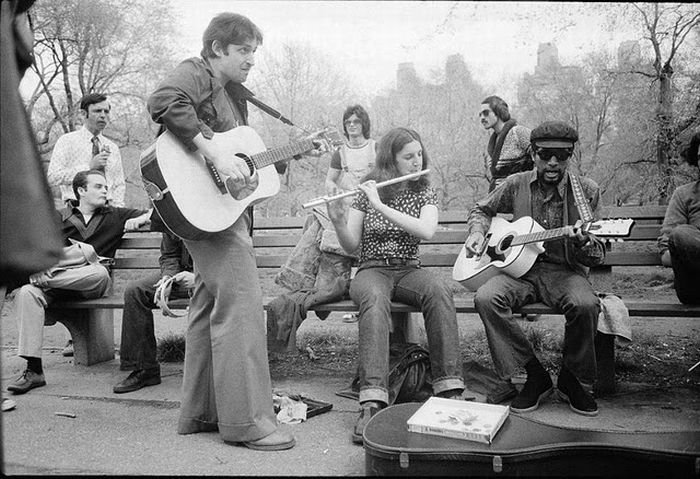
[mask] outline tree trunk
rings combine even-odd
[[[662,70],[659,78],[660,82],[659,99],[657,114],[658,127],[657,134],[657,166],[660,178],[659,189],[659,204],[663,206],[667,204],[672,184],[672,172],[669,163],[669,153],[672,143],[672,121],[673,117],[672,100],[672,89],[671,78],[674,70],[667,63]]]

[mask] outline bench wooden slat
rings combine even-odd
[[[700,305],[686,305],[679,303],[662,303],[632,300],[623,300],[632,317],[694,317],[700,319]],[[51,309],[93,309],[97,308],[108,309],[121,309],[124,305],[123,296],[111,296],[92,300],[72,301],[62,301],[52,304]],[[315,311],[357,312],[358,308],[352,300],[343,300],[318,305],[311,309]],[[472,296],[455,298],[455,306],[458,313],[476,314]],[[520,312],[531,314],[558,314],[542,303],[535,303],[523,307]],[[401,312],[420,312],[418,308],[403,303],[391,302],[392,311]],[[177,299],[169,302],[169,306],[173,309],[185,309],[190,301],[186,299]],[[266,298],[265,305],[269,304],[271,298]]]
[[[661,266],[660,256],[656,253],[643,253],[621,252],[612,251],[607,253],[606,257],[605,266]],[[154,255],[146,257],[128,257],[116,258],[113,269],[118,270],[132,269],[137,270],[159,269],[158,257]],[[458,252],[452,253],[429,253],[421,255],[421,264],[425,267],[434,267],[453,268]],[[256,259],[258,268],[270,269],[278,268],[285,264],[288,255],[257,255]]]
[[[296,247],[301,237],[301,233],[288,232],[280,235],[278,231],[276,235],[256,233],[253,237],[253,244],[255,248],[266,247]],[[466,238],[466,231],[463,226],[459,228],[445,228],[443,223],[440,224],[442,228],[437,231],[432,239],[423,241],[424,245],[447,244],[461,245]],[[160,246],[160,236],[149,236],[147,237],[127,237],[123,239],[119,249],[124,250],[158,250]],[[641,224],[634,224],[630,236],[623,239],[627,241],[656,241],[660,233],[661,225]]]

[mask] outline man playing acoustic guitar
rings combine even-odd
[[[605,248],[601,241],[579,226],[581,216],[596,216],[600,197],[599,187],[592,180],[567,174],[567,167],[579,135],[569,124],[558,122],[543,122],[531,132],[531,142],[536,170],[513,174],[469,212],[465,245],[468,255],[480,254],[493,217],[498,213],[513,214],[513,221],[529,216],[546,230],[564,227],[564,237],[547,242],[531,269],[517,279],[504,273],[493,276],[476,291],[475,305],[484,325],[492,358],[498,375],[508,381],[523,365],[527,373],[526,383],[510,406],[512,411],[523,413],[537,409],[541,401],[553,391],[553,384],[549,374],[538,360],[529,341],[511,312],[525,305],[540,301],[564,314],[566,320],[562,364],[557,383],[558,393],[576,413],[593,417],[599,411],[590,391],[597,375],[594,343],[600,306],[599,301],[587,277],[587,268],[604,262]]]
[[[266,342],[266,334],[262,293],[260,288],[250,232],[253,208],[248,208],[229,228],[197,240],[184,240],[193,259],[195,270],[195,282],[188,320],[182,397],[178,433],[187,434],[217,430],[224,441],[259,450],[289,449],[295,445],[295,438],[286,431],[279,430],[273,408]],[[255,63],[254,56],[262,40],[262,33],[247,17],[231,13],[222,13],[213,18],[204,33],[201,57],[187,59],[177,66],[162,82],[148,100],[148,109],[154,121],[163,125],[191,151],[198,151],[211,161],[221,175],[233,181],[236,189],[241,190],[254,181],[246,161],[212,141],[215,132],[224,132],[247,123],[247,101],[253,94],[242,85]]]

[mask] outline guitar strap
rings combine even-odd
[[[279,112],[273,108],[269,106],[260,100],[252,96],[247,96],[245,99],[269,115],[285,124],[292,126],[296,126],[290,120],[285,117]]]
[[[579,176],[569,173],[569,179],[574,196],[575,203],[577,207],[580,218],[585,223],[590,223],[595,219],[592,212],[590,205],[587,201],[578,177]]]

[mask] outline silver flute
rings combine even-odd
[[[303,208],[309,208],[334,201],[340,199],[358,194],[361,190],[357,188],[355,189],[331,196],[323,196],[315,199],[303,204]],[[379,188],[408,180],[427,174],[431,169],[426,169],[417,172],[405,175],[381,182],[376,184],[376,187]]]

